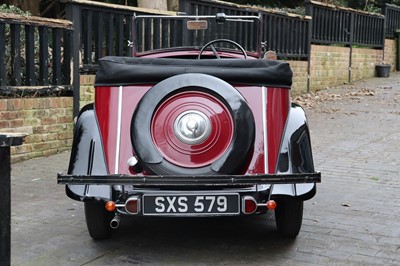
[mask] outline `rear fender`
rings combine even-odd
[[[282,141],[276,170],[277,174],[302,173],[315,173],[312,153],[309,129],[305,112],[299,105],[293,103],[290,109],[289,116],[286,126],[285,132]],[[295,197],[301,200],[306,200],[312,198],[316,192],[316,183],[308,183],[306,184],[282,184],[274,185],[272,193],[273,197],[286,196],[290,196]]]
[[[107,175],[108,171],[106,162],[98,124],[92,103],[82,108],[79,115],[75,126],[74,135],[68,171],[68,174],[79,175]],[[87,201],[97,199],[110,200],[112,193],[111,185],[66,185],[66,194],[72,199],[80,201]]]

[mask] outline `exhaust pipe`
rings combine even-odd
[[[120,221],[120,216],[116,214],[113,219],[112,219],[110,223],[110,227],[113,229],[117,229],[119,227]]]

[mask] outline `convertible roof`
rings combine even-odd
[[[292,83],[292,72],[288,63],[269,60],[233,59],[203,59],[199,60],[195,59],[145,58],[108,56],[101,59],[99,63],[100,67],[96,75],[95,86],[102,86],[130,85],[137,84],[157,83],[172,76],[187,73],[202,73],[217,77],[231,84],[256,85],[265,86],[290,87]]]

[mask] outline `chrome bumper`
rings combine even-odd
[[[290,184],[313,183],[321,183],[321,172],[316,172],[314,173],[284,174],[276,174],[272,175],[268,174],[248,175],[223,175],[201,176],[182,176],[178,175],[158,176],[144,176],[118,175],[67,175],[60,173],[57,176],[57,184],[78,185],[121,185],[144,186],[152,187],[177,186],[187,187],[194,186],[219,187],[242,186],[251,186],[261,184]]]

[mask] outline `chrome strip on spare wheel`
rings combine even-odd
[[[266,89],[268,89],[264,86],[262,86],[262,112],[263,132],[264,152],[264,173],[267,174],[268,172],[268,163],[267,136],[267,108]]]
[[[122,110],[122,86],[119,86],[118,93],[118,111],[117,126],[116,145],[115,165],[115,174],[118,174],[119,168],[119,162],[121,135],[121,130]]]

